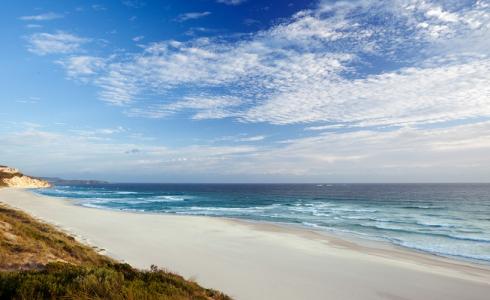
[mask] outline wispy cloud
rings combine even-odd
[[[248,26],[257,25],[261,23],[261,22],[255,19],[249,18],[245,18],[247,19],[244,19],[243,23]]]
[[[41,28],[44,26],[37,24],[27,24],[26,27],[30,29],[34,29]]]
[[[77,79],[84,79],[85,82],[86,76],[93,75],[105,66],[105,62],[103,58],[88,56],[73,56],[60,60],[56,61],[65,68],[67,73],[69,77]]]
[[[122,3],[124,5],[131,8],[138,8],[142,7],[146,5],[146,2],[139,0],[123,0]]]
[[[10,130],[0,136],[0,157],[9,161],[22,161],[26,157],[32,157],[31,165],[39,165],[31,151],[45,156],[43,170],[63,165],[63,169],[86,170],[99,174],[120,171],[136,176],[167,176],[179,174],[195,174],[205,181],[209,174],[225,174],[225,179],[247,175],[255,179],[300,176],[306,180],[347,181],[405,181],[438,179],[460,181],[489,180],[490,122],[490,52],[490,5],[485,1],[462,1],[401,0],[389,1],[360,0],[356,1],[322,1],[315,7],[301,11],[267,29],[245,35],[210,37],[187,37],[185,41],[167,40],[143,44],[131,53],[123,51],[102,56],[80,49],[90,40],[62,32],[33,34],[28,39],[28,50],[37,54],[63,54],[54,60],[66,70],[67,77],[93,85],[98,89],[98,97],[109,104],[122,106],[121,110],[130,116],[154,118],[186,118],[197,120],[228,118],[244,127],[251,123],[260,123],[268,128],[290,131],[281,142],[264,134],[220,136],[182,146],[176,146],[146,139],[118,126],[62,134],[32,126],[21,131]],[[181,21],[207,16],[209,12],[181,15]]]
[[[239,5],[247,1],[248,0],[218,0],[215,2],[224,4],[229,5]]]
[[[116,126],[118,127],[111,128],[107,128],[87,129],[79,129],[69,131],[72,132],[84,137],[89,137],[106,136],[123,133],[127,131],[127,129],[122,126]]]
[[[159,118],[172,115],[179,112],[186,112],[191,111],[193,119],[218,119],[235,116],[232,112],[233,108],[238,106],[243,102],[238,98],[227,96],[215,96],[213,97],[188,97],[178,101],[167,104],[156,105],[143,110],[135,109],[130,110],[128,114],[135,116],[143,116],[155,118]]]
[[[35,104],[39,103],[40,99],[41,98],[37,97],[31,96],[31,97],[20,99],[16,101],[17,103],[30,104]]]
[[[23,16],[19,17],[20,20],[27,21],[46,21],[63,18],[64,17],[63,15],[52,12],[47,12],[49,13],[38,14],[40,15],[35,15]]]
[[[351,126],[344,124],[329,124],[331,125],[327,125],[315,126],[305,127],[305,130],[314,131],[333,130],[337,130],[343,128],[350,128]]]
[[[256,136],[252,136],[239,138],[237,141],[242,142],[255,142],[264,140],[267,137],[263,135],[258,135]]]
[[[490,35],[487,29],[490,24],[490,6],[484,1],[477,1],[469,5],[442,5],[438,2],[413,0],[401,1],[366,1],[322,2],[315,8],[298,12],[289,19],[266,30],[242,37],[225,39],[195,38],[185,42],[170,40],[145,45],[140,53],[127,53],[79,74],[89,73],[93,75],[92,83],[100,87],[100,99],[113,104],[126,105],[129,115],[153,117],[168,117],[174,114],[182,114],[194,119],[235,118],[242,122],[263,122],[279,125],[316,123],[309,129],[318,131],[340,124],[349,124],[350,128],[360,129],[376,126],[416,126],[490,116],[489,78],[490,58],[488,54]],[[206,12],[185,14],[184,20],[210,15]],[[383,61],[378,65],[373,66],[373,61]],[[66,66],[69,73],[76,74],[73,70]],[[172,93],[179,89],[178,97]]]
[[[129,136],[130,132],[116,128],[74,132],[65,134],[46,130],[37,126],[28,126],[24,129],[11,130],[0,136],[0,154],[3,160],[22,162],[19,167],[27,166],[39,168],[44,173],[64,173],[71,169],[76,176],[86,175],[86,171],[93,175],[121,173],[127,174],[125,179],[157,180],[171,176],[188,176],[192,174],[197,181],[222,180],[251,177],[258,181],[268,178],[312,181],[320,179],[324,181],[380,181],[385,182],[433,180],[460,181],[490,180],[488,169],[490,165],[488,154],[490,150],[490,121],[447,128],[436,128],[421,130],[409,127],[388,131],[363,130],[354,132],[321,134],[313,137],[293,139],[281,145],[258,148],[257,146],[236,144],[236,138],[219,146],[198,144],[177,147],[164,144],[146,143],[139,140],[127,138],[125,142],[109,138],[115,133]],[[223,174],[216,179],[209,174]],[[44,157],[40,163],[38,157]]]
[[[202,18],[207,16],[211,15],[211,12],[207,11],[203,11],[205,12],[191,12],[180,14],[176,19],[176,21],[180,22],[184,22],[190,20]]]
[[[28,37],[28,43],[29,41],[28,50],[31,52],[39,55],[54,54],[63,54],[75,52],[80,50],[81,45],[89,41],[88,39],[82,38],[75,35],[59,31],[60,32],[54,33],[37,33],[32,35]]]
[[[265,135],[251,135],[244,133],[240,134],[227,136],[221,136],[216,138],[210,139],[206,139],[206,141],[212,144],[217,143],[240,143],[257,142],[265,140],[268,137]]]
[[[246,120],[255,122],[264,121],[276,124],[285,124],[309,122],[347,122],[365,125],[398,125],[441,122],[478,116],[490,116],[490,87],[486,83],[487,71],[490,67],[490,59],[479,59],[471,62],[451,64],[439,67],[425,68],[409,68],[355,80],[346,80],[342,79],[332,82],[319,81],[315,83],[307,82],[305,86],[300,86],[270,98],[262,104],[247,111],[243,116]],[[280,104],[287,102],[287,107]]]
[[[136,36],[131,39],[135,42],[138,42],[144,39],[144,36],[142,35],[138,36]]]
[[[488,133],[490,122],[482,122],[476,124],[455,126],[451,128],[440,128],[420,130],[409,127],[388,131],[365,130],[343,133],[331,133],[305,138],[294,139],[287,142],[284,147],[270,148],[236,160],[233,168],[239,174],[264,173],[274,177],[284,175],[296,175],[306,178],[321,178],[328,181],[356,181],[365,182],[373,181],[390,182],[426,180],[431,181],[437,180],[458,181],[488,180],[489,176],[484,174],[482,166],[490,164],[484,153],[490,149],[490,137]]]
[[[190,168],[187,174],[196,171],[201,174],[218,169],[222,162],[232,160],[237,156],[253,152],[257,149],[248,145],[226,145],[220,146],[198,145],[199,144],[180,147],[169,147],[165,145],[156,145],[153,141],[150,145],[137,140],[122,142],[110,138],[114,133],[125,134],[125,130],[114,129],[90,130],[84,130],[72,131],[68,134],[50,131],[40,128],[28,128],[0,136],[0,142],[7,147],[0,147],[0,154],[5,161],[22,161],[21,165],[42,166],[44,174],[54,173],[69,169],[74,171],[79,176],[84,173],[99,174],[106,172],[115,172],[120,171],[126,173],[130,169],[144,171],[138,175],[150,174],[146,172],[154,172],[156,167],[166,171],[160,174],[176,174],[181,171],[184,164]],[[30,151],[34,151],[43,158],[42,164],[34,163],[28,159],[18,159],[22,157],[32,157],[25,154]],[[193,168],[198,164],[202,167],[201,171]]]
[[[96,11],[104,11],[108,9],[104,6],[100,4],[94,4],[90,6],[92,7],[91,8]]]

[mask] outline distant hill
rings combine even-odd
[[[110,183],[106,181],[94,180],[76,180],[64,179],[56,177],[41,177],[41,179],[46,181],[52,184],[53,185],[85,185],[104,184],[108,184]]]

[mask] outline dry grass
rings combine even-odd
[[[21,173],[5,173],[0,171],[0,187],[6,187],[7,185],[4,181],[4,179],[9,179],[13,177],[19,176],[23,176],[23,174]]]
[[[77,242],[74,238],[59,231],[47,224],[35,220],[26,214],[0,205],[0,270],[9,270],[30,269],[45,265],[50,262],[64,262],[74,264],[82,264],[99,265],[103,263],[111,262],[110,259],[97,253],[91,248]]]

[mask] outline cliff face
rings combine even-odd
[[[4,166],[0,166],[0,187],[28,188],[46,188],[51,186],[47,181],[34,178],[25,175],[20,173],[18,169],[11,168]]]

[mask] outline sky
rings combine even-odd
[[[0,163],[17,167],[31,175],[132,182],[490,182],[490,0],[359,0],[345,1],[213,0],[159,1],[143,0],[77,1],[3,0],[0,18]]]

